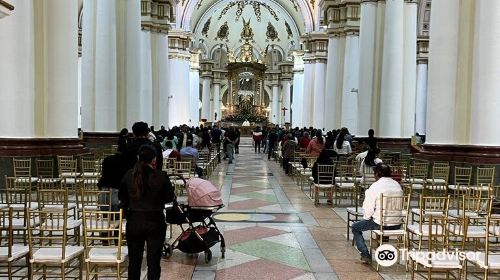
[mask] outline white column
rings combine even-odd
[[[35,50],[36,62],[36,83],[35,87],[37,92],[37,117],[36,124],[43,137],[66,138],[77,138],[78,116],[78,44],[77,40],[78,28],[78,3],[74,1],[55,0],[53,1],[38,1],[34,2],[36,42]]]
[[[324,60],[319,60],[315,62],[314,79],[314,88],[313,109],[312,113],[313,117],[312,122],[313,126],[320,129],[324,129],[325,101],[325,90],[326,64]]]
[[[383,60],[381,85],[380,116],[379,120],[380,130],[379,135],[386,137],[401,137],[402,115],[403,80],[404,30],[404,0],[392,0],[386,2],[385,15],[384,38]]]
[[[201,118],[203,119],[210,120],[210,92],[211,79],[208,77],[202,77],[202,107]]]
[[[303,99],[304,79],[304,73],[303,52],[295,52],[294,55],[293,81],[293,87],[291,105],[291,119],[293,127],[303,127],[304,125],[303,121],[302,108]]]
[[[500,142],[500,131],[498,128],[498,121],[500,121],[500,95],[499,91],[500,85],[500,55],[498,47],[500,44],[500,1],[489,0],[485,1],[476,1],[475,22],[475,33],[473,53],[472,90],[470,143],[476,145],[487,145],[498,146]]]
[[[359,38],[357,34],[347,34],[346,37],[345,50],[343,83],[342,98],[342,112],[341,125],[348,128],[351,133],[358,134],[357,119],[357,101],[358,97],[356,91],[357,90],[359,91],[358,87],[359,61]]]
[[[199,88],[199,69],[195,68],[191,68],[190,71],[189,75],[190,91],[190,121],[189,125],[192,126],[197,126],[199,125],[200,117],[200,106],[199,93],[200,95]]]
[[[284,79],[281,81],[282,91],[282,100],[283,108],[286,108],[283,118],[283,113],[281,110],[282,121],[283,126],[286,123],[290,123],[290,109],[291,111],[290,102],[290,89],[291,83],[289,79]]]
[[[141,31],[140,38],[140,56],[141,58],[139,66],[140,70],[140,85],[139,102],[137,106],[139,110],[139,119],[151,125],[152,125],[153,115],[153,90],[152,67],[153,66],[151,49],[152,39],[152,33],[148,31]]]
[[[417,67],[416,63],[417,43],[417,9],[418,7],[417,2],[405,2],[405,28],[404,51],[404,72],[403,89],[402,123],[402,137],[411,137],[415,133],[416,87]]]
[[[221,116],[220,97],[220,81],[214,81],[213,86],[213,109],[214,113],[211,117],[215,122],[219,122],[222,116]],[[216,114],[216,118],[215,116]]]
[[[430,32],[428,85],[427,104],[426,142],[434,144],[450,144],[454,143],[454,130],[455,102],[457,67],[459,28],[459,16],[460,2],[455,0],[439,0],[432,3],[431,20],[432,23]]]
[[[11,15],[4,18],[0,21],[0,50],[1,57],[0,70],[0,110],[0,119],[4,120],[0,126],[0,137],[35,137],[35,111],[33,110],[35,105],[35,86],[34,82],[35,74],[35,44],[34,39],[33,1],[16,1],[14,10]]]
[[[91,0],[83,2],[82,59],[82,129],[85,131],[117,131],[117,72],[116,31],[116,1],[99,1]]]
[[[375,51],[376,33],[377,11],[377,2],[362,2],[361,7],[360,26],[359,45],[363,47],[363,51],[359,52],[359,84],[357,96],[358,106],[358,131],[357,135],[362,136],[367,136],[368,129],[372,128],[372,103],[374,91],[374,73]]]
[[[302,115],[302,125],[308,127],[313,125],[312,120],[312,113],[313,109],[312,105],[314,82],[314,73],[315,67],[311,60],[304,59],[304,73],[303,92],[302,107],[301,105]]]
[[[125,98],[124,102],[125,112],[124,118],[126,123],[126,126],[130,128],[136,121],[142,121],[141,116],[141,62],[141,26],[140,1],[124,1],[124,8],[125,36],[124,70],[125,85],[124,90]]]
[[[170,59],[170,81],[172,81],[169,88],[170,96],[172,97],[169,101],[169,127],[178,126],[184,124],[189,124],[190,116],[190,112],[189,83],[189,62],[188,58],[172,57]]]
[[[166,34],[152,33],[152,62],[153,70],[152,74],[153,84],[152,90],[153,94],[153,125],[158,128],[162,125],[168,125],[168,100],[169,80],[168,82],[169,72],[168,47],[168,37]]]
[[[280,124],[278,123],[280,111],[279,106],[279,84],[276,82],[278,81],[273,81],[272,88],[272,93],[271,118],[270,118],[272,123],[275,124]]]
[[[427,63],[419,63],[418,66],[417,76],[416,95],[416,117],[415,115],[416,125],[415,132],[421,135],[425,135],[426,131],[426,120],[427,98]]]
[[[326,79],[325,104],[329,109],[325,111],[324,115],[325,123],[325,128],[328,130],[340,128],[341,122],[342,100],[343,76],[344,60],[345,38],[343,37],[335,36],[330,38],[329,37],[328,50],[327,70]]]

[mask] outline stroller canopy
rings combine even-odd
[[[187,181],[188,188],[187,186],[188,206],[201,206],[208,207],[221,205],[223,204],[220,191],[210,182],[206,180],[198,178],[192,178]]]

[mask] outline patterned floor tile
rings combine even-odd
[[[228,209],[234,209],[232,210],[243,209],[253,209],[265,206],[271,205],[274,203],[256,199],[249,199],[247,200],[240,201],[234,202],[230,202],[228,206]]]
[[[261,188],[256,187],[244,186],[243,187],[233,188],[232,188],[230,193],[234,195],[237,194],[253,192],[261,190]]]
[[[260,227],[254,226],[256,227],[247,227],[242,229],[226,230],[224,231],[224,235],[226,243],[226,246],[242,243],[254,240],[273,236],[280,235],[286,232],[281,230],[267,227]]]
[[[300,245],[295,236],[293,233],[287,233],[285,234],[269,237],[261,239],[263,240],[270,241],[276,243],[282,244],[283,245],[288,246],[299,249],[301,248]]]
[[[231,249],[237,251],[247,254],[259,257],[264,259],[273,261],[290,266],[300,269],[305,270],[311,270],[302,251],[299,249],[268,241],[264,240],[255,240],[230,246]]]
[[[216,280],[224,280],[245,279],[249,280],[280,279],[292,279],[304,274],[303,270],[298,269],[274,262],[265,260],[256,260],[258,261],[248,262],[240,265],[225,269],[218,270],[216,273]]]
[[[273,193],[272,195],[268,194],[264,194],[256,192],[253,192],[249,193],[243,193],[239,194],[239,196],[244,197],[255,199],[262,200],[270,202],[277,203],[278,202],[275,195]]]

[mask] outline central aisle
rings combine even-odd
[[[368,267],[360,263],[358,253],[345,239],[345,223],[331,208],[323,207],[315,208],[312,200],[283,172],[277,162],[267,160],[267,155],[254,153],[250,138],[242,138],[240,149],[233,164],[228,164],[226,160],[220,164],[210,178],[214,185],[220,187],[226,207],[213,215],[226,240],[226,252],[225,259],[220,258],[220,245],[212,246],[213,260],[206,265],[203,254],[190,256],[176,250],[170,260],[162,260],[162,279],[330,279],[380,279],[378,274]],[[173,236],[178,237],[179,230],[175,229]]]

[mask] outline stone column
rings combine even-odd
[[[34,11],[34,5],[33,1],[18,1],[11,15],[4,17],[0,22],[0,50],[2,62],[0,64],[0,100],[0,118],[4,120],[0,126],[0,137],[28,138],[38,136],[44,136],[35,134],[35,120],[37,117],[34,110],[36,97],[35,92],[35,44],[34,21],[33,13]]]
[[[315,127],[320,129],[324,129],[325,101],[325,86],[326,68],[328,45],[328,36],[324,32],[312,33],[310,39],[311,40],[310,45],[314,54],[314,73],[312,98],[312,113],[311,111],[312,118],[310,123]]]
[[[291,121],[293,126],[303,127],[304,126],[303,122],[302,113],[303,93],[304,83],[304,65],[303,61],[304,51],[295,51],[293,54],[294,59],[293,78],[293,94],[291,102]]]
[[[381,94],[379,118],[380,131],[378,135],[386,137],[402,137],[402,122],[401,118],[402,110],[403,77],[404,63],[403,59],[404,55],[404,0],[392,0],[386,2],[385,13],[384,41],[381,86]]]
[[[429,45],[429,67],[428,84],[427,105],[426,142],[436,144],[450,144],[455,143],[454,121],[455,117],[455,94],[457,90],[457,71],[458,63],[457,58],[459,54],[458,48],[460,13],[460,1],[450,0],[442,0],[438,1],[433,1],[432,5],[430,38]]]
[[[141,57],[139,68],[141,68],[139,78],[140,78],[140,82],[139,103],[135,105],[139,108],[138,109],[139,119],[151,125],[152,125],[153,113],[153,94],[152,90],[153,84],[153,78],[152,80],[153,70],[152,72],[153,63],[151,50],[152,46],[152,41],[153,33],[146,31],[141,31],[140,36],[140,59]]]
[[[200,100],[199,96],[200,94],[199,83],[200,73],[199,75],[200,69],[200,64],[199,59],[200,55],[197,50],[191,50],[190,70],[189,78],[190,86],[190,126],[198,126],[200,119]]]
[[[152,33],[152,65],[153,69],[152,74],[153,88],[152,86],[153,102],[152,106],[153,108],[153,120],[152,124],[159,128],[162,125],[168,125],[168,113],[169,77],[168,38],[167,33]]]
[[[78,104],[78,43],[77,39],[78,29],[78,1],[53,0],[55,1],[35,1],[33,7],[35,22],[35,86],[36,94],[35,99],[36,113],[35,128],[38,136],[58,138],[77,138],[77,134],[79,109]]]
[[[345,41],[343,85],[342,96],[342,113],[341,124],[349,129],[351,133],[358,134],[357,119],[357,95],[359,84],[358,78],[359,74],[359,60],[360,56],[359,45],[359,25],[360,11],[358,3],[349,3],[344,7],[341,8],[347,10],[341,14],[341,21],[345,22],[343,27],[345,35]]]
[[[272,71],[274,72],[268,72],[268,80],[271,81],[272,93],[271,107],[270,120],[273,124],[279,124],[280,111],[279,102],[280,104],[279,95],[279,72]]]
[[[202,82],[202,104],[201,119],[211,120],[211,110],[210,112],[211,104],[210,100],[211,94],[212,69],[215,63],[212,61],[204,60],[200,62],[200,71]]]
[[[500,142],[500,131],[498,128],[498,122],[500,119],[500,95],[499,91],[500,85],[500,55],[498,46],[500,46],[500,1],[488,0],[490,1],[475,1],[475,25],[473,55],[474,60],[472,73],[471,116],[470,143],[476,145],[487,145],[498,146]]]
[[[223,116],[222,117],[221,110],[221,95],[220,97],[221,91],[221,85],[222,79],[224,75],[224,71],[219,69],[217,70],[213,70],[213,74],[214,78],[213,83],[213,114],[211,118],[213,122],[219,122]]]
[[[189,82],[190,62],[190,55],[188,50],[189,38],[190,33],[180,30],[172,30],[169,34],[169,55],[170,71],[169,80],[173,82],[170,83],[169,102],[169,127],[178,126],[184,124],[189,124],[190,116],[190,86]]]
[[[416,89],[417,67],[416,63],[417,45],[417,13],[418,3],[414,0],[406,0],[404,7],[405,11],[404,50],[404,73],[403,88],[402,111],[402,126],[401,137],[410,137],[414,135],[415,131],[416,93]]]
[[[429,41],[428,37],[426,38],[419,38],[417,48],[417,74],[416,97],[416,104],[415,111],[416,109],[415,120],[415,132],[421,135],[425,135],[426,131],[426,119],[427,97],[427,80],[428,58],[428,47]]]
[[[85,131],[117,131],[117,75],[116,28],[116,1],[101,1],[91,0],[83,2],[83,21],[82,25],[83,29],[82,52],[82,105],[81,109],[82,119],[82,129]]]
[[[357,110],[358,114],[358,135],[363,136],[367,136],[368,129],[373,128],[372,109],[372,103],[374,92],[374,77],[375,55],[377,12],[377,0],[363,0],[361,3],[360,30],[359,37],[359,45],[363,47],[363,51],[360,52],[359,67],[359,84],[357,96],[358,106]]]
[[[304,72],[303,93],[303,97],[301,109],[302,113],[302,122],[303,126],[307,126],[308,127],[312,125],[312,105],[314,74],[314,65],[312,60],[310,56],[306,53],[304,56]]]
[[[293,63],[287,62],[282,62],[279,66],[281,73],[281,85],[282,107],[280,108],[281,124],[283,125],[291,123],[291,105],[290,107],[291,101],[290,91],[292,75],[293,67]],[[285,109],[283,114],[283,108]]]

